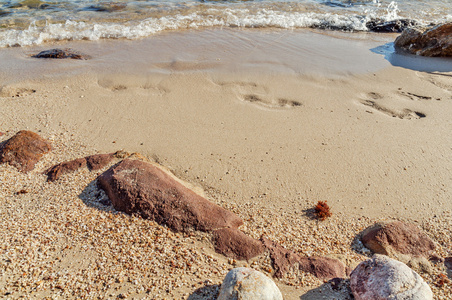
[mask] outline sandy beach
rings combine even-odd
[[[0,143],[21,130],[31,130],[51,141],[54,149],[41,160],[33,171],[25,174],[8,165],[0,165],[0,230],[3,241],[0,250],[0,298],[65,299],[214,299],[225,274],[235,266],[250,266],[270,276],[273,271],[268,257],[264,255],[248,261],[235,261],[216,253],[204,233],[178,234],[151,221],[116,212],[113,207],[100,204],[105,195],[96,185],[95,179],[107,168],[94,172],[83,170],[67,175],[54,183],[48,183],[42,172],[57,163],[93,154],[123,150],[164,166],[179,178],[201,190],[209,200],[236,213],[246,222],[240,229],[255,238],[265,235],[303,256],[324,255],[340,259],[351,269],[372,254],[354,239],[362,230],[378,221],[396,219],[416,224],[436,242],[438,256],[451,256],[452,192],[452,120],[452,61],[445,59],[427,59],[393,54],[389,44],[397,35],[357,34],[352,38],[337,33],[308,30],[270,30],[252,34],[250,30],[218,29],[184,33],[168,33],[154,38],[135,41],[66,42],[29,47],[0,49]],[[309,274],[301,272],[275,280],[285,299],[352,299],[346,285],[338,290]],[[29,55],[54,47],[69,47],[90,55],[91,60],[36,60]],[[420,274],[433,290],[436,299],[450,299],[451,285],[435,286],[439,275],[446,272],[444,265],[438,262],[430,272]],[[330,205],[333,215],[325,221],[314,220],[308,213],[320,199]]]

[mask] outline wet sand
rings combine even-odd
[[[452,173],[452,142],[448,137],[452,129],[452,72],[446,60],[424,65],[420,59],[391,55],[389,43],[395,35],[348,35],[340,33],[325,34],[313,31],[262,31],[256,34],[249,30],[223,30],[168,34],[140,41],[122,41],[80,42],[1,50],[0,132],[3,141],[21,129],[32,130],[53,141],[57,149],[42,161],[36,170],[25,176],[8,166],[1,166],[2,188],[2,233],[10,243],[1,252],[3,271],[0,283],[2,293],[12,292],[11,299],[35,289],[36,295],[59,294],[66,297],[81,295],[87,281],[94,278],[93,291],[101,290],[105,299],[124,292],[131,297],[157,299],[208,299],[229,269],[236,265],[248,264],[260,270],[268,270],[268,258],[260,257],[254,262],[233,262],[217,254],[201,235],[180,236],[151,222],[107,212],[113,208],[88,204],[96,200],[95,192],[82,194],[84,189],[98,175],[81,171],[67,176],[60,183],[48,184],[40,172],[55,163],[85,155],[120,150],[136,152],[164,166],[180,178],[203,189],[210,200],[234,211],[245,220],[244,231],[256,238],[263,234],[304,255],[342,255],[350,266],[365,259],[369,253],[352,247],[356,234],[377,220],[399,219],[417,223],[439,244],[441,256],[450,255],[450,232]],[[334,292],[320,281],[304,273],[297,277],[275,280],[287,299],[316,299],[324,294],[348,300],[348,291]],[[30,54],[56,46],[74,48],[94,57],[85,61],[49,61],[30,58]],[[323,222],[311,219],[305,212],[321,200],[327,200],[334,216]],[[21,286],[20,273],[32,264],[37,268],[47,268],[50,260],[55,277],[65,278],[68,288],[61,289],[41,271],[28,272]],[[433,286],[435,276],[444,271],[438,264],[432,274],[423,274],[439,299],[448,299],[450,290]],[[171,267],[171,260],[182,263],[189,254],[177,256],[179,249],[193,251],[194,266]],[[46,238],[51,240],[47,255],[29,254]],[[157,231],[167,236],[151,246],[134,240],[147,239]],[[118,242],[126,237],[129,225],[132,245],[139,258],[127,252],[131,246]],[[103,223],[119,230],[116,236],[99,229]],[[116,282],[115,271],[133,279]],[[102,277],[109,274],[111,283],[102,290]],[[14,195],[21,186],[27,187],[28,195]],[[36,230],[28,243],[18,238]],[[130,261],[139,266],[135,273],[128,273]],[[154,262],[157,249],[174,249],[159,252],[160,262]],[[71,256],[81,262],[76,267],[69,264]],[[200,288],[207,296],[194,292]],[[106,256],[105,266],[98,264]],[[68,230],[68,222],[75,225]]]

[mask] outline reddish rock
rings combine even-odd
[[[87,166],[91,170],[97,170],[102,168],[109,164],[115,157],[114,153],[108,154],[99,154],[88,156],[84,158],[79,158],[74,160],[61,163],[54,166],[43,172],[48,176],[47,180],[52,182],[60,178],[62,175],[73,172],[79,169]]]
[[[106,193],[112,202],[115,209],[131,214],[137,214],[144,218],[155,220],[158,224],[163,224],[178,232],[192,229],[204,231],[211,231],[224,228],[237,228],[244,223],[238,216],[212,203],[176,181],[173,177],[161,169],[148,163],[135,160],[125,159],[99,176],[98,181],[100,186]]]
[[[101,169],[106,166],[115,158],[115,154],[113,153],[109,153],[111,154],[99,154],[93,155],[86,157],[86,159],[87,165],[90,170],[96,170]]]
[[[235,259],[243,260],[247,260],[259,255],[265,250],[261,242],[250,237],[245,234],[237,229],[229,228],[225,228],[214,231],[213,236],[213,240],[215,247],[216,252]]]
[[[47,175],[47,181],[51,181],[52,182],[60,178],[62,175],[73,172],[81,168],[86,166],[86,159],[84,158],[81,158],[70,161],[61,163],[54,166],[50,168],[43,173]]]
[[[275,277],[281,278],[289,271],[297,266],[301,271],[308,272],[321,279],[343,278],[346,276],[345,267],[343,263],[336,259],[324,257],[302,257],[295,253],[286,249],[277,243],[263,237],[261,240],[264,246],[269,250],[275,272]]]
[[[52,149],[50,143],[35,133],[30,131],[20,131],[4,143],[0,150],[0,163],[8,163],[22,172],[27,172],[32,170],[41,157]]]
[[[418,55],[434,57],[438,56],[441,57],[452,57],[452,23],[447,23],[428,28],[409,28],[403,31],[401,35],[394,42],[395,46],[409,52],[410,53]]]
[[[429,237],[413,224],[408,224],[398,221],[387,223],[378,223],[364,230],[361,236],[361,240],[366,247],[375,253],[391,256],[399,254],[403,254],[411,256],[418,256],[429,257],[435,249],[435,244]]]

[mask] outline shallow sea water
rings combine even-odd
[[[380,0],[296,0],[288,1],[282,0],[226,1],[186,0],[140,1],[134,0],[112,1],[64,0],[11,0],[0,3],[0,47],[36,45],[48,42],[64,40],[91,40],[124,38],[129,39],[137,39],[154,35],[169,31],[180,31],[188,29],[205,29],[231,27],[260,29],[277,28],[284,29],[315,28],[339,30],[350,32],[367,31],[366,23],[373,20],[388,21],[400,18],[414,19],[420,23],[426,24],[452,21],[452,7],[449,0],[400,0],[396,1]]]

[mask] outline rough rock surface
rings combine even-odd
[[[175,180],[171,175],[159,168],[148,163],[136,160],[125,159],[99,176],[98,181],[100,186],[107,194],[115,209],[131,214],[136,214],[148,219],[155,220],[158,224],[163,224],[178,232],[193,229],[203,231],[211,231],[224,228],[237,228],[244,223],[237,215],[212,203]]]
[[[418,24],[415,20],[405,19],[399,19],[390,21],[377,20],[373,20],[366,23],[366,27],[371,31],[376,32],[402,32],[404,29],[418,25]]]
[[[115,155],[113,152],[109,154],[99,154],[88,156],[84,158],[79,158],[74,160],[61,163],[54,166],[50,168],[43,173],[47,175],[47,180],[52,182],[60,178],[62,175],[73,172],[83,167],[87,167],[91,170],[96,170],[100,169],[104,167],[114,159]]]
[[[385,300],[389,299],[400,300],[428,300],[433,299],[432,291],[425,281],[414,271],[404,264],[398,261],[382,255],[374,255],[373,258],[359,264],[355,270],[351,273],[350,280],[350,288],[356,300]]]
[[[4,143],[0,150],[0,163],[8,163],[22,172],[27,172],[32,170],[41,157],[52,149],[50,143],[35,133],[30,131],[20,131]]]
[[[361,240],[365,246],[373,252],[378,254],[382,254],[395,257],[398,254],[405,254],[413,257],[418,256],[429,257],[435,249],[435,245],[433,241],[415,225],[405,223],[398,221],[386,223],[378,223],[364,230],[361,235]]]
[[[417,55],[436,57],[452,57],[452,23],[447,23],[428,28],[409,28],[403,31],[401,35],[396,39],[394,43],[396,47]]]
[[[249,268],[242,267],[233,269],[226,275],[221,287],[217,300],[257,300],[255,299],[264,300],[282,300],[283,298],[281,293],[275,283],[271,279],[260,272]]]
[[[37,58],[42,58],[61,59],[65,59],[69,58],[71,59],[86,60],[90,58],[89,56],[81,53],[79,53],[71,49],[61,49],[55,48],[57,49],[53,49],[42,51],[32,57]]]
[[[269,250],[275,272],[275,277],[281,278],[282,277],[293,268],[297,266],[301,271],[308,272],[321,279],[344,278],[346,275],[346,269],[343,263],[336,259],[324,257],[302,257],[295,253],[286,249],[280,245],[266,238],[262,237],[261,240],[264,246]]]
[[[213,236],[213,240],[215,247],[215,251],[228,257],[241,260],[247,260],[259,255],[265,250],[261,242],[250,237],[245,234],[237,229],[227,228],[214,231]]]

